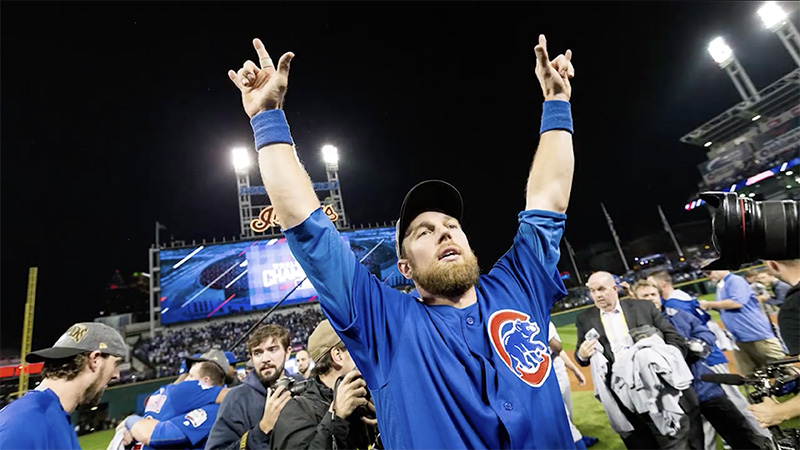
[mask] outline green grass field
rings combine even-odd
[[[601,403],[593,397],[593,391],[582,391],[578,392],[572,392],[574,423],[583,435],[596,437],[600,440],[595,446],[591,447],[594,450],[619,449],[624,449],[625,447],[621,439],[610,427],[609,422]]]
[[[97,432],[81,436],[78,439],[80,445],[83,450],[105,450],[116,432],[112,429]]]

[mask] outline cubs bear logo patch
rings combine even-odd
[[[533,387],[540,387],[550,374],[551,358],[547,345],[543,341],[547,337],[536,339],[542,331],[535,321],[531,320],[529,315],[513,310],[498,310],[490,316],[487,326],[491,344],[509,369],[513,372],[523,381]]]

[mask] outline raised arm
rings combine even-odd
[[[261,64],[257,65],[248,59],[236,73],[232,70],[228,71],[229,78],[241,90],[243,107],[250,118],[255,136],[260,170],[262,179],[271,203],[283,229],[288,229],[301,223],[321,205],[313,189],[309,176],[299,161],[282,108],[287,87],[290,63],[295,54],[288,52],[280,58],[277,70],[260,39],[254,39],[253,43]]]
[[[539,35],[539,45],[535,46],[536,60],[536,74],[541,86],[545,99],[539,144],[529,176],[526,188],[526,210],[537,209],[565,213],[568,207],[574,168],[574,160],[572,138],[572,120],[569,102],[571,95],[571,87],[569,79],[574,76],[574,69],[570,61],[572,56],[571,50],[551,61],[548,56],[545,35]]]
[[[702,300],[699,302],[702,309],[706,310],[710,309],[727,310],[734,310],[742,308],[743,304],[731,299],[723,299],[725,300],[707,301]]]

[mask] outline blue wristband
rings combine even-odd
[[[129,430],[133,429],[132,428],[138,421],[143,420],[143,417],[134,414],[129,416],[125,419],[125,427]]]
[[[540,132],[540,134],[553,130],[565,130],[572,134],[574,133],[571,112],[571,107],[569,102],[561,100],[544,101]]]
[[[256,148],[257,151],[265,146],[278,143],[282,143],[294,145],[290,132],[289,126],[283,111],[279,109],[272,109],[274,110],[263,111],[255,115],[250,121],[254,133]]]

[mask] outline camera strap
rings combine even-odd
[[[337,379],[334,385],[333,392],[333,405],[331,413],[331,421],[335,421],[336,407],[336,398],[338,389],[343,379],[340,375]],[[336,437],[334,433],[331,434],[332,444],[332,450],[338,450],[338,446],[336,441]]]

